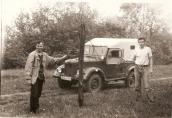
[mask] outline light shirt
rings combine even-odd
[[[136,56],[135,63],[135,64],[140,65],[149,65],[149,58],[153,57],[152,56],[152,53],[151,48],[145,46],[144,48],[139,48],[141,47],[136,48],[135,52],[134,53],[135,58]]]

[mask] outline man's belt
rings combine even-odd
[[[148,67],[150,65],[138,65],[136,66],[143,67]]]

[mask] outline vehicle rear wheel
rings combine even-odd
[[[101,76],[98,74],[95,74],[91,75],[91,76],[88,80],[86,84],[86,90],[89,92],[97,92],[101,90],[103,86],[103,82]]]
[[[135,87],[135,80],[134,71],[131,71],[129,74],[127,79],[126,80],[126,87],[133,88]]]
[[[60,88],[70,88],[72,84],[72,83],[66,80],[62,80],[61,78],[58,78],[58,84]]]

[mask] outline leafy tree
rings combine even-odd
[[[80,18],[82,16],[87,24],[88,30],[90,26],[89,24],[93,24],[95,16],[93,11],[89,8],[87,4],[84,4],[84,7],[88,9],[87,10],[84,14],[80,14],[79,9],[79,7],[80,3],[57,3],[56,5],[51,8],[43,6],[44,7],[40,6],[40,8],[34,11],[30,14],[26,13],[20,13],[15,22],[15,23],[14,27],[8,27],[7,30],[7,35],[5,41],[6,41],[5,46],[5,50],[3,67],[6,68],[19,67],[23,67],[25,63],[27,57],[29,53],[35,49],[35,46],[37,42],[42,41],[45,43],[45,50],[51,55],[55,55],[65,53],[68,49],[71,50],[75,49],[76,51],[78,44],[78,34]]]
[[[121,18],[122,23],[128,37],[139,38],[137,37],[143,36],[147,38],[147,42],[150,47],[152,47],[155,58],[154,59],[156,64],[165,64],[170,62],[170,58],[172,57],[172,53],[170,51],[170,45],[169,45],[171,41],[170,39],[171,37],[168,32],[168,27],[161,16],[160,11],[160,9],[151,7],[151,5],[150,4],[136,3],[126,3],[121,6],[121,11],[123,12],[123,16]]]

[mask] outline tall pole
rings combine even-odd
[[[2,42],[3,42],[2,39],[2,14],[3,16],[2,9],[2,0],[1,1],[1,39],[0,46],[1,44],[0,55],[0,97],[1,95],[1,76],[2,62],[2,45],[3,47]]]
[[[85,25],[83,22],[80,27],[80,46],[79,61],[79,81],[78,96],[78,102],[80,107],[83,106],[84,97],[83,88],[83,69],[84,55],[84,44],[86,36],[85,33]]]

